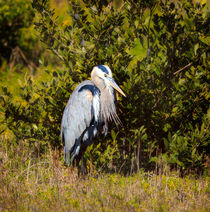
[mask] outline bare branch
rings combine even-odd
[[[192,65],[193,63],[192,62],[182,68],[175,72],[174,71],[174,75],[179,73]]]

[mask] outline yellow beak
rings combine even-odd
[[[114,78],[108,77],[106,77],[108,83],[116,90],[124,96],[126,97],[125,93],[121,90],[121,89],[113,79]]]

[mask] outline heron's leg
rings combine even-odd
[[[84,180],[83,169],[83,157],[80,151],[79,155],[76,156],[74,161],[75,163],[76,168],[77,166],[78,172],[79,177],[82,173],[82,175]],[[79,162],[80,163],[81,160],[81,166],[80,166]]]
[[[82,174],[82,178],[85,179],[85,175],[86,171],[85,162],[84,154],[86,149],[86,146],[82,144],[81,147],[79,154],[79,156],[78,154],[76,158],[77,164],[78,169],[79,167],[79,173],[80,177]],[[81,161],[81,165],[79,166],[80,161]]]
[[[82,172],[82,178],[85,179],[85,164],[83,155],[82,154],[81,160],[81,164],[82,168],[81,166]]]

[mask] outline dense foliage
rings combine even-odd
[[[0,3],[0,47],[1,51],[0,58],[0,65],[4,59],[9,60],[13,51],[18,47],[23,50],[27,57],[35,59],[35,57],[32,57],[31,53],[34,52],[33,49],[37,40],[32,33],[33,31],[28,28],[32,26],[32,22],[34,17],[34,12],[32,8],[30,0],[22,1],[24,0],[1,0]]]
[[[117,127],[110,123],[109,128],[111,132],[108,138],[101,137],[89,149],[86,154],[89,169],[94,166],[103,170],[122,171],[126,173],[143,168],[147,169],[167,164],[171,167],[179,167],[183,170],[193,170],[200,171],[205,169],[205,161],[208,155],[209,139],[209,122],[210,116],[209,103],[209,80],[210,76],[208,72],[209,58],[209,48],[208,44],[209,38],[209,15],[205,4],[179,0],[175,3],[168,1],[121,1],[117,2],[99,1],[87,1],[83,0],[69,1],[69,9],[70,21],[60,24],[54,14],[47,1],[33,1],[33,7],[39,16],[39,20],[35,25],[40,34],[40,38],[46,45],[64,64],[63,69],[47,70],[52,79],[40,84],[35,83],[30,77],[22,89],[21,102],[13,101],[13,95],[5,88],[1,100],[4,106],[5,120],[8,126],[13,132],[18,140],[22,140],[36,146],[39,154],[50,146],[56,148],[62,147],[59,136],[61,118],[66,102],[77,83],[89,77],[92,67],[97,64],[108,64],[112,70],[116,81],[127,94],[127,98],[119,97],[118,106],[118,113],[123,125]]]

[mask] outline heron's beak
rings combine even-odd
[[[116,90],[124,96],[126,97],[125,93],[121,90],[121,89],[113,79],[114,78],[108,77],[106,77],[108,83]]]

